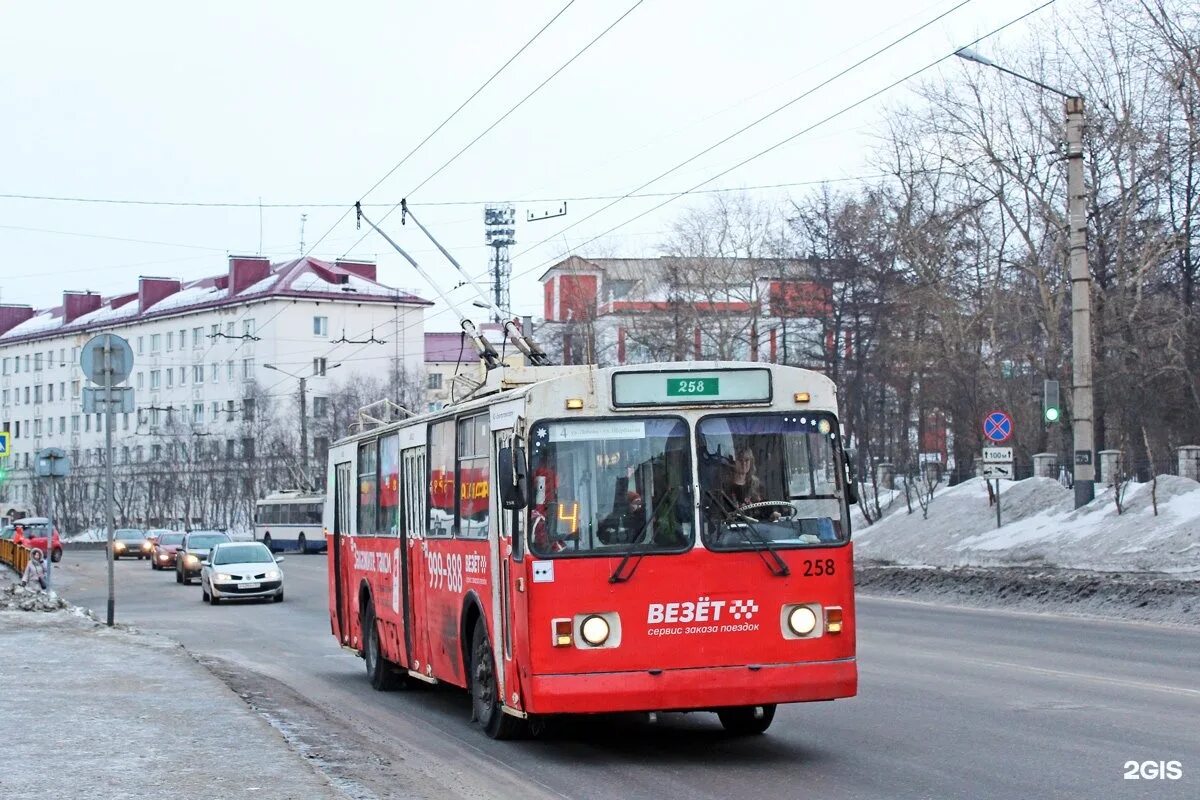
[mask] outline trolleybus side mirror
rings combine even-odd
[[[500,483],[500,497],[502,507],[507,510],[517,510],[525,508],[527,502],[526,497],[526,473],[524,452],[523,448],[507,446],[500,449],[497,455],[497,470]]]
[[[852,505],[859,503],[859,496],[857,484],[857,471],[855,467],[856,455],[855,451],[844,451],[845,460],[846,490],[847,503]]]

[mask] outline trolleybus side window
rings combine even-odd
[[[400,490],[399,485],[399,435],[394,433],[379,439],[379,470],[380,480],[378,490],[378,530],[384,535],[396,537],[399,533]]]
[[[490,491],[490,429],[489,416],[484,414],[460,420],[458,432],[459,508],[459,535],[464,537],[481,538],[486,537],[488,533]]]
[[[763,539],[782,546],[823,545],[845,542],[848,528],[838,471],[837,424],[833,415],[819,412],[706,417],[697,427],[703,535],[706,548],[717,550],[761,548]]]
[[[678,551],[691,547],[693,520],[690,457],[685,423],[677,418],[611,419],[545,422],[535,425],[531,434],[531,485],[530,516],[531,550],[539,556],[620,553],[633,549],[637,552]]]
[[[455,421],[451,419],[434,423],[430,427],[428,455],[429,465],[429,514],[428,531],[430,536],[451,536],[455,525],[456,478]]]
[[[376,442],[372,441],[358,445],[358,531],[360,535],[372,535],[377,532],[376,520],[377,464]]]

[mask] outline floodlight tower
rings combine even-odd
[[[515,244],[515,207],[510,204],[485,206],[484,214],[485,224],[485,238],[487,245],[494,250],[492,269],[494,301],[495,306],[508,314],[510,309],[510,286],[511,267],[509,255],[509,247]],[[494,321],[501,322],[498,315]]]

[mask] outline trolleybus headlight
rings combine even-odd
[[[797,606],[791,610],[787,618],[790,629],[798,636],[807,636],[813,632],[817,625],[818,621],[817,617],[813,610],[807,606]]]
[[[580,636],[588,644],[594,647],[602,645],[608,640],[610,633],[610,625],[601,615],[590,615],[584,619],[580,625]]]

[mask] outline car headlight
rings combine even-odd
[[[608,621],[598,615],[591,615],[584,619],[580,626],[580,637],[588,644],[595,647],[604,644],[610,636],[610,627]]]
[[[277,570],[268,570],[265,574],[267,580],[277,580],[281,578],[281,573]]]
[[[218,573],[216,576],[216,580],[220,582],[229,582],[233,581],[233,576],[228,574],[222,573]]]
[[[798,636],[806,636],[810,634],[815,630],[818,620],[816,615],[812,609],[806,606],[796,606],[788,615],[787,619],[789,628]]]
[[[114,541],[114,548],[117,549],[125,549],[125,545],[124,543],[120,541],[116,541],[115,543]]]
[[[188,553],[185,557],[185,563],[192,564],[198,564],[199,560],[197,556]]]

